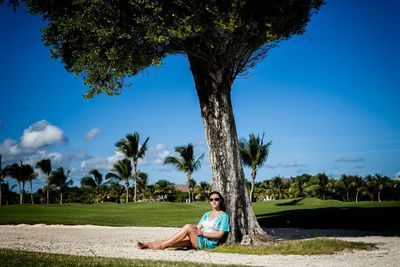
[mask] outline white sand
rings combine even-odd
[[[73,226],[55,225],[0,225],[0,248],[6,248],[42,252],[78,255],[111,257],[135,259],[147,259],[200,262],[220,264],[236,264],[260,266],[383,266],[400,266],[400,236],[394,236],[386,237],[363,232],[351,231],[282,229],[268,229],[269,232],[279,239],[295,239],[310,238],[318,236],[327,236],[352,241],[360,241],[378,244],[378,249],[370,251],[351,251],[341,252],[333,255],[311,256],[299,256],[291,255],[287,256],[277,255],[260,256],[250,255],[212,253],[204,251],[170,249],[162,251],[140,250],[134,248],[134,241],[139,240],[147,242],[167,238],[177,232],[178,228],[169,228],[157,227],[153,228],[139,227],[109,227],[86,225]]]

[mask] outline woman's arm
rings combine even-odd
[[[221,230],[216,233],[208,233],[201,231],[200,231],[202,236],[207,237],[205,238],[220,239],[225,235],[225,232]]]

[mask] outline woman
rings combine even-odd
[[[204,249],[213,249],[218,245],[221,239],[225,237],[226,233],[230,231],[229,218],[228,214],[224,210],[224,204],[222,195],[218,192],[214,191],[209,194],[209,199],[212,210],[204,214],[197,225],[189,224],[185,225],[180,231],[169,239],[150,243],[136,242],[136,247],[140,249],[165,249],[170,247]]]

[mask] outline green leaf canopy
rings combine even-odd
[[[125,84],[125,80],[152,65],[159,65],[166,54],[185,54],[195,58],[206,68],[218,69],[228,73],[228,83],[232,84],[237,75],[251,67],[260,59],[279,41],[287,38],[291,35],[303,33],[312,12],[316,12],[324,2],[320,0],[255,0],[251,1],[239,0],[174,0],[170,1],[156,0],[63,0],[24,0],[29,12],[40,15],[49,22],[43,30],[45,44],[51,48],[51,55],[62,60],[67,70],[84,79],[85,84],[91,86],[85,97],[90,98],[97,94],[104,93],[111,95],[119,94]]]

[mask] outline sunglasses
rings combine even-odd
[[[220,199],[221,198],[210,198],[209,200],[210,202],[214,201],[218,202]]]

